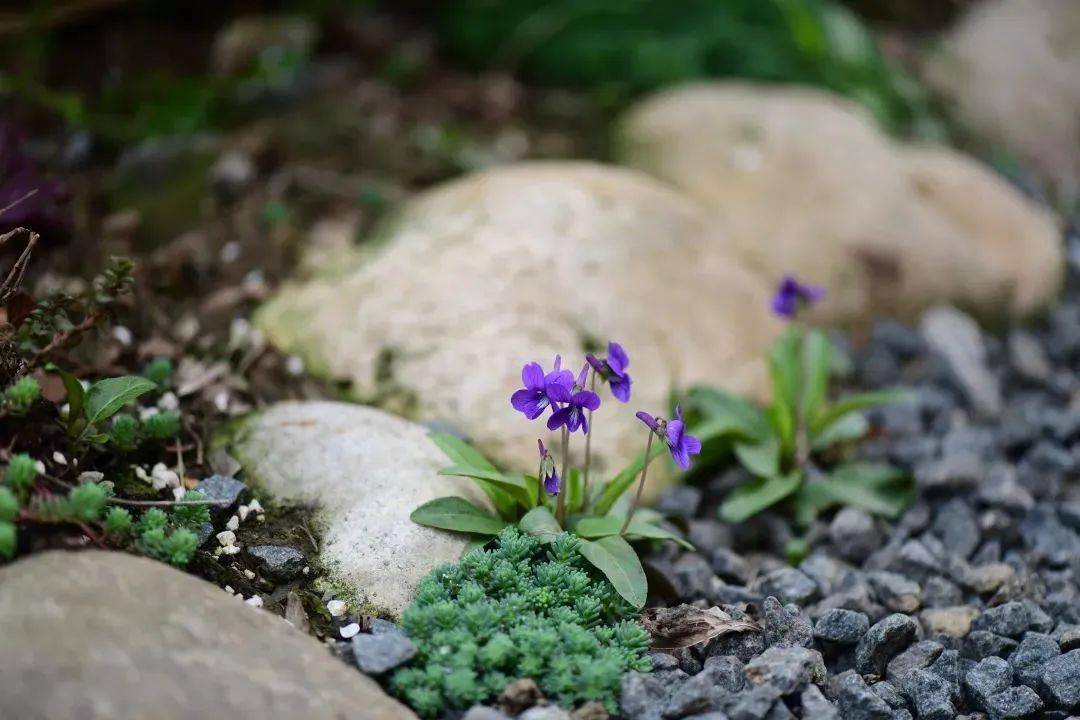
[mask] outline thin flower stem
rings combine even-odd
[[[560,476],[560,481],[561,485],[557,496],[557,504],[556,519],[560,526],[564,526],[566,511],[566,498],[569,484],[567,474],[568,462],[569,432],[565,426],[562,429],[561,447],[562,453],[562,468]]]
[[[633,502],[625,520],[619,532],[620,536],[624,535],[639,505],[646,477],[647,469],[651,461],[651,447],[654,433],[650,428],[648,436],[641,474],[637,490]]]
[[[582,490],[583,502],[587,505],[589,498],[589,482],[591,458],[591,437],[593,429],[593,411],[589,408],[587,415],[588,430],[586,434],[585,449],[585,455],[583,475],[583,486]],[[596,378],[597,374],[594,367],[592,371],[590,385],[590,391],[595,392]]]

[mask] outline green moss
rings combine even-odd
[[[580,540],[566,533],[547,545],[510,527],[501,534],[494,550],[473,550],[457,565],[441,565],[423,580],[414,603],[403,615],[403,626],[418,649],[413,662],[393,675],[390,688],[426,718],[449,709],[462,709],[497,696],[512,679],[532,677],[547,697],[568,708],[589,701],[601,701],[611,714],[617,712],[617,693],[621,676],[628,670],[647,671],[651,666],[645,655],[651,637],[634,619],[634,611],[605,580],[592,576],[579,552]]]

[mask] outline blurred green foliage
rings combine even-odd
[[[476,68],[507,68],[539,81],[600,89],[618,102],[647,90],[691,79],[719,77],[818,85],[851,97],[868,107],[887,129],[896,132],[920,132],[934,124],[923,90],[912,80],[888,64],[862,22],[845,7],[827,0],[448,0],[441,4],[438,25],[444,40],[453,52]]]

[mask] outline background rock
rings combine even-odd
[[[1000,143],[1056,186],[1063,198],[1076,198],[1080,188],[1080,86],[1080,6],[1074,0],[991,0],[975,5],[923,64],[925,80],[949,100],[961,121],[993,143]]]
[[[372,681],[332,657],[322,645],[271,614],[250,607],[209,584],[159,562],[122,553],[91,551],[72,553],[51,550],[0,569],[0,666],[0,691],[4,716],[26,720],[193,720],[210,717],[284,719],[301,717],[314,719],[415,720],[413,713],[388,696]]]
[[[714,211],[740,255],[774,281],[789,271],[828,289],[829,295],[816,311],[816,319],[834,322],[864,322],[883,315],[913,316],[933,303],[954,302],[985,315],[1026,315],[1048,303],[1059,287],[1063,270],[1061,243],[1054,219],[989,171],[947,149],[900,146],[879,131],[872,119],[854,104],[820,91],[729,83],[694,84],[659,93],[631,108],[622,120],[617,153],[622,161],[676,185]]]
[[[534,471],[537,434],[548,435],[541,422],[529,423],[511,408],[508,397],[520,386],[521,365],[538,360],[549,368],[557,352],[576,374],[588,346],[615,338],[629,353],[635,393],[629,406],[621,406],[605,389],[592,443],[594,463],[602,472],[617,470],[640,451],[645,438],[633,410],[668,413],[669,390],[699,382],[718,384],[740,393],[761,393],[766,375],[762,355],[781,327],[767,312],[771,287],[732,258],[709,215],[665,186],[633,171],[586,163],[536,162],[476,174],[436,187],[409,203],[375,241],[378,246],[338,260],[331,276],[287,287],[257,315],[257,323],[275,345],[302,356],[313,371],[352,380],[357,397],[376,400],[396,390],[419,419],[452,423],[497,461]],[[583,443],[575,441],[572,452],[583,453]]]
[[[230,451],[242,464],[249,480],[283,501],[313,503],[319,507],[319,519],[324,525],[321,560],[335,577],[341,580],[358,602],[371,604],[375,610],[397,616],[408,605],[421,578],[439,564],[456,561],[466,546],[467,536],[419,526],[408,518],[415,507],[435,498],[455,494],[486,506],[488,500],[468,479],[440,476],[437,472],[451,463],[427,437],[427,429],[371,408],[332,402],[288,402],[275,405],[245,420],[233,437]]]

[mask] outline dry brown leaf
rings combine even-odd
[[[706,643],[716,637],[727,634],[745,632],[762,632],[761,627],[757,623],[732,618],[729,614],[717,607],[713,607],[706,610],[686,604],[671,608],[648,608],[641,615],[641,623],[653,637],[652,648],[659,650],[673,650]]]

